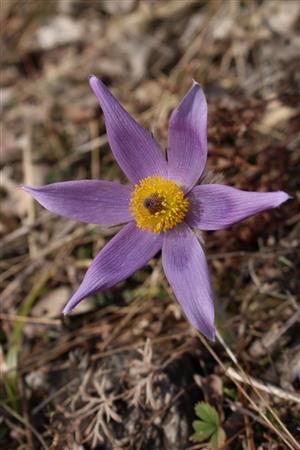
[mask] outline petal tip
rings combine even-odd
[[[34,187],[29,186],[25,184],[21,184],[20,187],[22,190],[32,195],[32,191],[34,190]]]
[[[287,193],[283,191],[279,191],[278,194],[278,206],[288,200],[294,198],[288,194]]]
[[[45,188],[48,186],[33,186],[25,185],[25,184],[20,186],[22,190],[26,192],[36,199],[37,199],[38,194]]]
[[[214,326],[209,327],[204,330],[202,325],[202,327],[200,327],[198,326],[197,328],[201,334],[203,334],[209,341],[214,342],[215,342],[216,337],[215,328]]]
[[[207,337],[211,342],[215,342],[216,341],[216,337],[215,330],[213,330],[209,335],[208,333]]]
[[[62,311],[62,313],[65,317],[67,315],[75,309],[75,308],[82,300],[90,295],[90,292],[88,292],[88,289],[82,292],[82,294],[80,294],[80,288],[82,287],[84,280],[83,281],[79,287],[73,294],[69,300],[67,302],[64,307]]]
[[[88,76],[88,78],[89,84],[91,88],[95,93],[95,89],[97,88],[97,85],[99,88],[99,84],[101,84],[100,80],[94,75],[92,74]]]
[[[69,304],[68,302],[62,311],[63,316],[69,315],[68,314],[72,309],[69,305]]]

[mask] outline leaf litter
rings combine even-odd
[[[56,2],[5,0],[2,9],[4,50],[2,54],[3,124],[4,136],[1,154],[1,300],[1,369],[4,375],[13,373],[10,395],[2,387],[0,431],[3,449],[140,449],[179,450],[202,447],[192,443],[194,407],[197,402],[204,402],[217,409],[226,437],[224,448],[275,449],[296,448],[300,439],[299,316],[300,269],[299,234],[300,171],[299,136],[299,5],[297,1],[257,1],[212,2],[188,0],[182,1],[60,1]],[[91,72],[106,82],[132,115],[163,144],[166,138],[169,114],[195,78],[203,85],[209,104],[209,168],[222,175],[228,185],[249,190],[285,190],[293,197],[281,210],[266,212],[231,229],[207,233],[205,243],[217,298],[217,324],[224,340],[206,347],[182,316],[163,277],[159,258],[118,286],[87,301],[88,307],[63,320],[57,310],[68,292],[75,289],[95,254],[115,231],[108,228],[82,225],[49,215],[23,198],[18,186],[30,176],[38,184],[63,180],[99,177],[109,180],[124,181],[107,147],[104,124],[86,81]],[[11,351],[18,367],[8,367],[6,357]],[[233,352],[233,360],[225,347]]]

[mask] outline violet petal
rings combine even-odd
[[[199,84],[195,83],[185,96],[172,114],[169,123],[168,150],[168,177],[182,186],[186,192],[197,182],[205,167],[207,156],[207,105],[205,96]]]
[[[99,102],[104,115],[108,139],[113,153],[120,167],[131,182],[136,183],[141,179],[148,176],[159,175],[163,177],[167,177],[167,163],[165,158],[157,145],[150,135],[139,125],[135,121],[124,109],[103,83],[94,76],[91,76],[89,80],[91,87]]]
[[[194,187],[188,196],[190,203],[190,208],[185,220],[189,225],[204,230],[215,230],[228,227],[255,214],[268,209],[276,207],[288,199],[289,197],[286,193],[281,191],[273,192],[252,192],[240,190],[232,187],[216,184],[210,184],[208,185],[201,185]]]
[[[213,340],[215,331],[214,324],[214,311],[213,296],[207,264],[204,252],[196,237],[190,228],[184,223],[182,223],[165,234],[162,250],[162,257],[163,267],[167,278],[183,310],[191,324],[205,335],[208,339]]]
[[[23,189],[29,193],[43,206],[50,211],[72,219],[83,222],[99,224],[117,224],[127,222],[132,219],[129,209],[129,204],[131,187],[112,182],[96,180],[80,180],[55,183],[40,187],[35,187],[23,186]]]
[[[162,238],[149,232],[137,228],[134,222],[129,222],[104,246],[96,256],[88,270],[81,284],[63,310],[64,314],[70,312],[83,298],[105,290],[128,277],[134,272],[147,263],[160,249],[162,245]]]

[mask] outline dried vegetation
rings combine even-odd
[[[207,448],[205,444],[194,444],[190,441],[195,402],[204,401],[217,408],[226,437],[224,449],[272,450],[300,448],[300,328],[299,297],[300,285],[299,218],[300,183],[299,124],[300,74],[299,55],[299,1],[217,0],[98,0],[1,0],[2,46],[2,102],[4,117],[1,157],[1,342],[0,365],[6,384],[2,384],[0,430],[3,450],[23,449],[80,450],[86,449],[175,450]],[[168,115],[195,78],[204,86],[209,105],[209,169],[224,176],[224,183],[249,190],[286,190],[293,198],[281,208],[261,214],[230,229],[205,234],[206,248],[217,298],[219,336],[215,344],[206,343],[186,322],[163,277],[159,258],[118,286],[81,304],[74,314],[63,320],[60,312],[69,295],[78,285],[93,256],[115,229],[82,225],[55,216],[41,209],[18,187],[21,182],[37,185],[66,179],[99,178],[124,181],[107,146],[103,120],[86,80],[90,72],[105,80],[130,112],[165,145]]]

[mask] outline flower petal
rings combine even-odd
[[[92,75],[89,81],[91,87],[99,102],[104,115],[109,143],[116,159],[120,167],[131,182],[136,183],[141,179],[148,176],[159,175],[163,177],[167,177],[167,162],[159,148],[150,135],[141,127],[134,120],[123,108],[102,82]]]
[[[162,245],[162,238],[149,232],[138,229],[134,222],[129,222],[126,226],[109,241],[97,255],[86,273],[84,278],[80,286],[64,308],[64,314],[70,312],[83,298],[109,288],[128,277],[145,264],[159,251]]]
[[[29,193],[43,206],[52,212],[76,220],[83,222],[99,224],[117,224],[127,222],[133,219],[129,211],[130,187],[113,182],[96,180],[81,180],[79,181],[72,181],[55,183],[40,187],[35,187],[23,186],[23,189]]]
[[[180,225],[165,234],[162,250],[162,257],[163,267],[167,278],[182,308],[191,324],[205,335],[209,339],[214,340],[214,313],[213,296],[208,269],[204,252],[195,235],[185,223],[181,223]]]
[[[190,203],[190,208],[185,221],[191,226],[196,227],[202,230],[215,230],[228,227],[257,213],[278,206],[290,197],[283,191],[271,192],[252,192],[240,190],[232,187],[216,184],[195,186],[188,196]]]
[[[169,123],[168,150],[168,174],[169,178],[178,183],[186,190],[189,190],[197,181],[201,175],[205,167],[207,156],[207,105],[205,96],[199,84],[195,83],[172,114]]]

